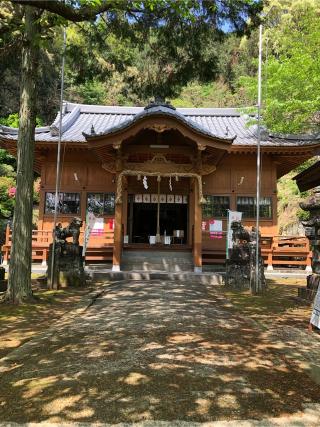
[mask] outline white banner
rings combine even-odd
[[[91,212],[87,212],[86,219],[86,224],[84,236],[83,251],[82,256],[85,256],[85,254],[88,243],[90,236],[91,233],[95,223],[96,219],[95,215]]]
[[[228,254],[228,249],[231,249],[232,247],[232,231],[231,226],[232,222],[237,221],[241,221],[242,219],[242,212],[228,210],[228,217],[227,236],[227,256]]]
[[[313,309],[310,321],[310,323],[318,328],[320,328],[320,286],[319,286],[314,300]]]

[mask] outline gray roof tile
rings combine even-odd
[[[66,102],[63,111],[62,127],[63,131],[62,140],[70,142],[86,142],[85,134],[90,135],[92,125],[96,134],[109,134],[126,127],[144,117],[154,114],[159,114],[174,117],[202,133],[214,137],[233,140],[233,145],[242,146],[255,146],[257,138],[256,126],[247,126],[249,116],[240,114],[239,109],[231,108],[179,108],[175,110],[162,106],[153,107],[146,110],[142,107],[101,106],[76,104]],[[290,135],[272,135],[264,131],[262,145],[271,147],[276,146],[296,146],[311,145],[320,143],[320,137],[311,135],[294,136]],[[37,129],[35,137],[36,141],[56,142],[58,139],[59,119],[59,113],[51,126]],[[17,129],[0,126],[0,137],[17,140]]]

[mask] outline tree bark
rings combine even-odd
[[[33,186],[34,140],[36,121],[36,88],[38,65],[38,57],[39,47],[37,46],[40,32],[40,27],[38,21],[40,14],[39,10],[29,6],[25,6],[25,28],[22,52],[21,86],[20,97],[19,126],[19,132],[17,146],[17,176],[16,199],[13,222],[12,246],[10,260],[8,286],[6,299],[14,303],[19,303],[32,298],[31,277],[32,247],[32,218],[33,196]]]

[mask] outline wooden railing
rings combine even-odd
[[[261,249],[264,260],[268,270],[272,270],[275,266],[304,266],[307,270],[311,271],[312,252],[307,238],[298,236],[261,236]],[[113,250],[113,231],[102,232],[101,235],[92,235],[89,240],[85,258],[88,261],[111,261]],[[52,241],[52,232],[44,230],[34,230],[32,233],[32,258],[33,262],[42,262],[42,265],[46,265],[48,257],[49,246]],[[221,264],[225,263],[225,248],[221,249],[203,249],[202,254],[203,264]],[[10,258],[10,252],[12,241],[12,231],[7,226],[5,243],[2,247],[3,259],[3,263],[7,264]],[[83,244],[83,231],[80,234],[80,244]]]
[[[100,232],[99,235],[91,235],[88,244],[85,256],[85,260],[96,261],[112,261],[113,245],[113,231]],[[32,230],[32,262],[41,262],[43,266],[47,265],[49,246],[52,242],[52,231],[44,230]],[[6,233],[5,243],[2,247],[3,261],[4,265],[8,264],[12,242],[12,232],[7,226]],[[81,230],[79,240],[80,244],[83,244],[84,236],[84,232]]]
[[[286,266],[290,267],[293,266],[297,267],[304,266],[307,271],[311,271],[311,267],[312,253],[310,247],[309,241],[306,237],[296,236],[270,236],[266,235],[261,237],[261,252],[268,270],[273,270],[273,267]],[[225,264],[225,255],[226,251],[224,247],[223,249],[203,249],[202,253],[203,263],[206,264]],[[224,235],[224,243],[225,241],[225,232]]]
[[[267,256],[266,263],[269,270],[273,270],[273,266],[305,266],[307,270],[311,271],[311,266],[312,254],[309,241],[306,237],[298,236],[274,236],[272,239],[271,249],[262,247],[262,253]]]

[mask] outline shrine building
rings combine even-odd
[[[175,108],[165,103],[153,103],[145,107],[130,107],[87,105],[65,102],[63,107],[61,165],[61,181],[58,209],[58,221],[65,225],[75,216],[81,217],[85,226],[87,211],[92,212],[97,218],[88,245],[88,260],[106,260],[103,254],[109,251],[114,271],[120,270],[122,257],[125,251],[147,250],[152,251],[176,250],[188,252],[192,255],[194,271],[201,271],[203,254],[211,253],[213,257],[225,257],[226,240],[225,236],[227,212],[231,210],[243,212],[243,225],[250,226],[255,224],[257,128],[252,123],[252,118],[233,108]],[[319,152],[320,141],[308,136],[275,135],[263,130],[261,143],[262,161],[260,215],[262,236],[272,236],[277,234],[277,179]],[[59,114],[51,126],[36,128],[34,170],[41,175],[41,188],[38,228],[33,247],[40,247],[40,243],[48,246],[52,235],[59,122]],[[15,156],[16,153],[17,129],[0,126],[0,144]],[[218,231],[222,221],[222,232]],[[218,228],[212,226],[216,221]]]

